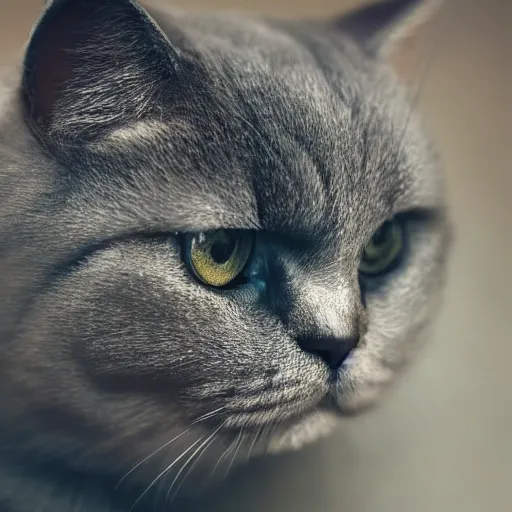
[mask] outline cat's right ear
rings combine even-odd
[[[442,5],[443,0],[373,0],[361,7],[335,20],[335,26],[350,36],[370,54],[377,56],[381,56],[389,54],[397,42],[416,31],[418,27],[430,19],[435,11]]]
[[[187,73],[187,63],[177,45],[169,40],[145,10],[134,0],[50,0],[32,31],[25,55],[22,85],[22,92],[26,104],[28,121],[36,133],[48,143],[58,142],[73,145],[94,140],[113,127],[155,115],[161,115],[162,105],[168,103]],[[177,40],[182,36],[176,31]]]

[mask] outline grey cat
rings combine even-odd
[[[132,0],[56,0],[47,4],[29,39],[21,72],[10,69],[0,91],[0,511],[5,512],[87,512],[168,509],[178,488],[211,480],[251,454],[296,449],[331,432],[341,419],[374,405],[418,347],[440,298],[449,238],[440,163],[407,97],[383,58],[396,34],[402,32],[421,2],[396,0],[369,6],[336,20],[286,21],[143,8]]]

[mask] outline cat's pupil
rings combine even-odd
[[[220,265],[226,263],[232,256],[236,246],[236,237],[222,237],[222,239],[214,242],[211,247],[210,254],[215,263]]]

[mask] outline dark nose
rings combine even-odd
[[[308,337],[299,339],[298,343],[301,349],[319,357],[332,369],[338,369],[349,354],[356,346],[359,340],[359,334],[348,338],[328,337]]]

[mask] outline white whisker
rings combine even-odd
[[[177,463],[191,450],[204,439],[204,435],[197,440],[190,446],[158,475],[149,485],[141,495],[137,499],[128,511],[131,512],[140,501],[159,480],[166,473]]]
[[[195,420],[192,424],[193,425],[197,423],[205,420],[211,418],[224,409],[225,409],[225,406],[224,406],[212,411],[207,413],[201,416]]]
[[[214,474],[217,468],[226,455],[234,448],[236,440],[235,439],[221,455],[218,460],[213,469],[211,473],[211,477]]]
[[[270,423],[268,423],[264,428],[260,437],[260,439],[266,437],[270,437],[274,428],[274,424]],[[268,441],[267,444],[265,451],[265,454],[269,453],[268,452]]]
[[[252,452],[263,430],[263,425],[260,425],[254,436],[254,438],[251,444],[248,452],[247,459],[248,460],[251,458]]]
[[[184,431],[167,442],[155,450],[153,452],[138,463],[129,471],[122,477],[115,487],[116,490],[126,478],[134,471],[140,466],[152,457],[163,449],[171,444],[190,430],[190,427]]]
[[[242,427],[239,434],[237,438],[237,442],[235,451],[233,456],[229,464],[226,472],[226,476],[228,475],[231,469],[233,463],[237,455],[243,441],[243,427]]]
[[[152,457],[181,437],[185,434],[190,431],[191,427],[201,422],[214,417],[217,413],[221,411],[225,407],[222,407],[215,410],[205,414],[199,417],[191,423],[189,427],[178,435],[162,445],[131,468],[119,481],[115,487],[115,491],[120,486],[125,479],[139,467],[147,461]]]
[[[192,454],[183,465],[182,467],[173,480],[166,494],[166,499],[168,498],[174,486],[178,480],[181,474],[198,453],[200,454],[197,458],[189,468],[187,472],[184,476],[181,482],[180,482],[170,500],[173,501],[178,492],[186,478],[202,455],[205,453],[208,448],[213,442],[218,433],[225,425],[227,420],[222,424],[192,453]]]

